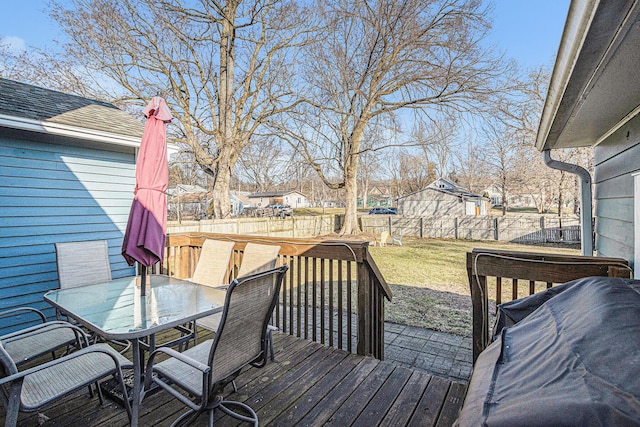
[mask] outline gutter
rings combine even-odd
[[[548,149],[542,151],[544,162],[550,168],[568,172],[578,176],[581,182],[580,200],[581,200],[580,212],[581,234],[581,247],[583,256],[593,256],[593,234],[592,211],[592,196],[591,177],[588,171],[581,166],[551,159],[550,150]]]

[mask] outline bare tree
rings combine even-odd
[[[425,188],[437,178],[436,165],[428,160],[424,153],[412,154],[403,148],[395,152],[389,157],[388,170],[391,176],[391,181],[397,197],[411,193]]]
[[[267,136],[263,136],[255,139],[255,143],[246,146],[238,160],[238,167],[236,172],[239,177],[254,184],[254,191],[266,191],[283,185],[290,180],[289,166],[291,163],[291,153],[284,152],[281,146],[282,142],[273,137]]]
[[[485,150],[481,149],[480,145],[476,143],[469,137],[465,144],[466,150],[457,150],[454,154],[454,163],[461,185],[473,193],[482,194],[488,187],[491,180],[485,165]]]
[[[140,105],[156,94],[165,97],[176,120],[168,130],[174,142],[184,144],[202,170],[213,178],[214,217],[226,217],[230,213],[229,190],[231,175],[241,152],[268,118],[290,107],[291,90],[289,86],[294,69],[295,53],[291,48],[302,42],[303,33],[312,27],[304,19],[310,15],[301,10],[295,1],[281,0],[226,1],[200,0],[185,2],[178,0],[75,0],[53,2],[51,13],[71,40],[66,49],[70,57],[86,75],[95,77],[93,85],[103,91],[105,98]]]
[[[412,137],[425,153],[425,158],[430,158],[435,160],[436,170],[437,177],[445,177],[451,172],[450,168],[453,155],[457,148],[455,141],[457,125],[454,117],[429,122],[419,121],[413,132]]]
[[[520,157],[518,156],[520,145],[510,128],[502,121],[495,118],[486,120],[482,127],[482,131],[485,142],[485,146],[489,149],[489,153],[484,157],[484,161],[494,177],[494,182],[501,193],[502,205],[502,214],[505,215],[508,207],[508,196],[511,189],[519,185],[518,176],[516,171]]]
[[[357,218],[357,179],[360,156],[366,149],[361,145],[366,129],[378,127],[382,134],[395,132],[397,113],[403,110],[425,115],[445,110],[465,111],[475,106],[494,90],[502,66],[478,43],[488,28],[487,15],[479,0],[382,0],[375,2],[364,0],[336,0],[323,2],[317,13],[324,26],[321,42],[305,50],[304,67],[308,108],[297,112],[298,126],[282,127],[298,137],[298,147],[329,188],[344,188],[346,209],[341,234],[359,233]],[[378,149],[384,144],[402,143],[392,138],[368,149]],[[329,179],[329,173],[339,170],[338,181]]]
[[[511,96],[502,98],[497,115],[509,129],[514,139],[519,142],[520,158],[518,173],[514,169],[512,176],[521,182],[522,188],[526,190],[533,199],[539,213],[547,211],[556,200],[558,215],[561,216],[566,194],[570,189],[570,178],[567,172],[549,169],[544,163],[541,155],[534,147],[539,123],[547,91],[550,74],[549,70],[543,67],[530,70],[519,82],[515,91],[511,92]],[[576,150],[561,150],[555,155],[558,160],[572,163],[581,158]],[[588,157],[584,163],[589,163]]]

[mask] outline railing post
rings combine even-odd
[[[473,358],[472,360],[474,364],[479,355],[487,345],[489,341],[488,314],[488,299],[486,281],[486,277],[478,275],[474,265],[477,254],[472,252],[467,252],[467,270],[472,302],[472,344]]]
[[[370,280],[369,271],[364,262],[357,262],[358,277],[357,286],[357,317],[358,321],[357,334],[357,354],[362,355],[372,355],[372,322],[371,303],[372,299],[371,290],[369,284]]]

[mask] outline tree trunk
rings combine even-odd
[[[349,138],[347,138],[348,146],[344,169],[345,201],[345,220],[339,235],[356,234],[361,232],[357,216],[357,175],[359,160],[359,152],[362,138],[367,121],[366,119],[361,118],[359,122],[354,127],[354,129]]]
[[[231,153],[229,147],[220,153],[220,157],[217,165],[213,179],[213,188],[212,192],[213,198],[213,206],[208,209],[213,214],[214,218],[227,218],[231,215],[230,196],[230,190],[231,172],[235,165],[236,156]]]
[[[345,199],[346,203],[345,210],[345,216],[340,235],[357,234],[361,231],[358,223],[357,210],[357,181],[354,176],[349,178],[345,177]]]

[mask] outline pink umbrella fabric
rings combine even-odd
[[[132,204],[122,247],[122,255],[131,267],[136,261],[146,267],[163,260],[166,237],[166,223],[167,205],[165,192],[168,185],[168,166],[166,140],[166,124],[173,119],[164,99],[160,97],[154,97],[145,108],[143,112],[147,118],[143,134],[136,167],[136,186],[134,192],[135,196]]]

